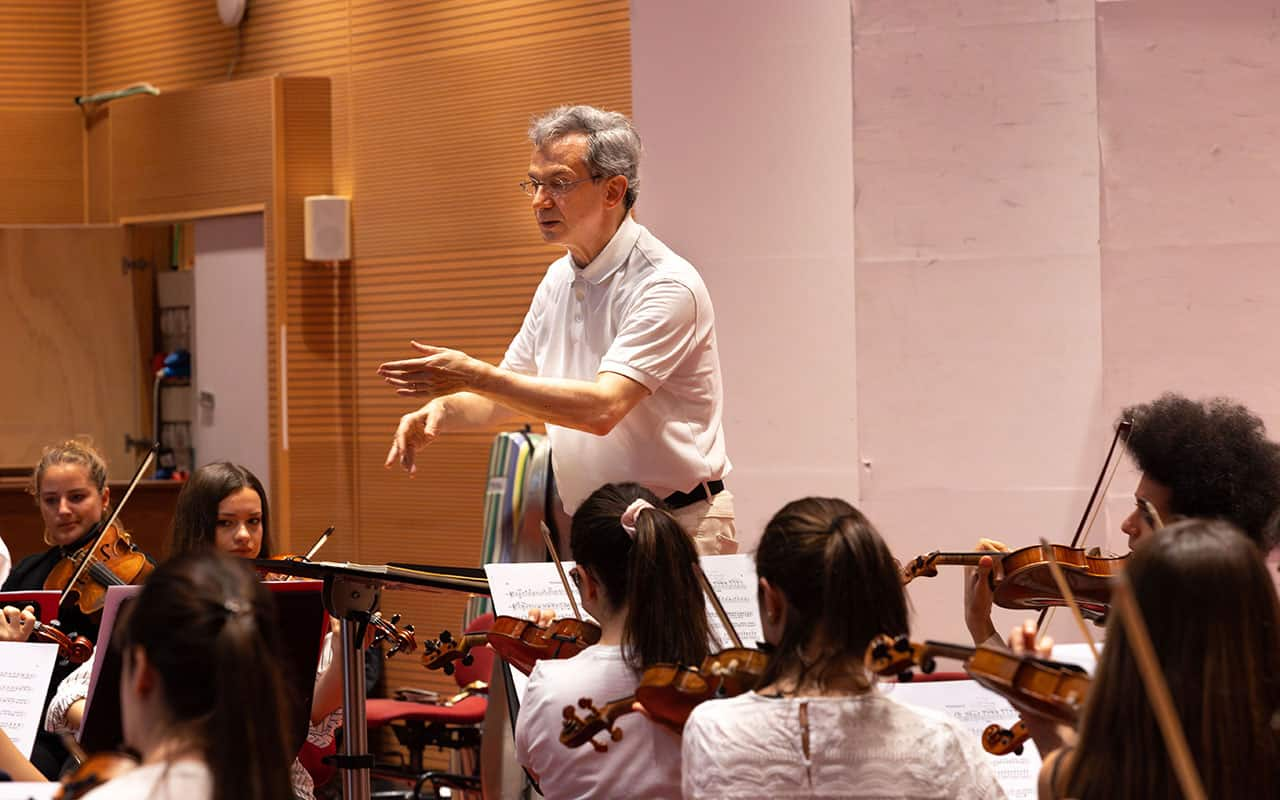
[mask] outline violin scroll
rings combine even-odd
[[[376,646],[385,641],[392,644],[385,652],[384,657],[389,659],[399,652],[411,653],[417,650],[418,645],[415,634],[414,626],[410,624],[402,628],[396,627],[402,616],[395,612],[389,620],[383,617],[381,612],[376,611],[369,617],[369,639],[368,646]]]
[[[936,662],[926,646],[911,642],[907,636],[901,635],[894,637],[881,633],[871,641],[866,652],[864,663],[869,672],[882,677],[896,676],[902,682],[909,682],[914,676],[913,669],[917,667],[925,674],[931,674],[936,668]]]
[[[602,753],[608,751],[608,745],[595,740],[595,735],[606,729],[612,742],[621,742],[624,734],[622,729],[615,726],[616,720],[621,716],[632,711],[635,698],[629,697],[607,703],[603,709],[595,707],[591,698],[583,697],[578,700],[578,707],[590,712],[586,717],[580,717],[573,706],[565,706],[563,710],[563,719],[560,740],[566,747],[575,748],[589,742],[596,751]]]
[[[1010,730],[993,723],[984,729],[981,736],[983,748],[990,753],[998,756],[1010,754],[1023,755],[1025,742],[1031,737],[1024,720],[1019,719]]]

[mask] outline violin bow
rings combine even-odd
[[[1134,655],[1163,738],[1172,760],[1175,774],[1184,795],[1190,800],[1207,800],[1206,793],[1191,755],[1182,725],[1173,704],[1169,688],[1155,654],[1146,624],[1133,593],[1132,585],[1126,573],[1122,572],[1117,576],[1112,598],[1120,613],[1120,619],[1133,646]]]
[[[1062,569],[1053,556],[1052,546],[1046,537],[1041,537],[1040,541],[1045,559],[1049,565],[1052,576],[1080,629],[1096,663],[1099,658],[1099,654],[1095,640],[1084,619],[1078,604]]]
[[[719,598],[701,565],[700,561],[695,561],[695,567],[698,578],[704,593],[710,601],[721,623],[731,638],[733,646],[739,649],[743,648],[743,644],[736,630],[722,605]]]
[[[306,553],[303,558],[308,561],[312,560],[316,554],[326,543],[328,539],[335,531],[335,526],[330,525],[321,534],[310,549]]]
[[[576,619],[582,621],[582,616],[574,596],[570,588],[569,583],[560,558],[550,535],[549,528],[543,520],[539,524],[545,544],[554,561],[559,577]]]
[[[1069,546],[1074,548],[1080,545],[1083,538],[1087,538],[1101,506],[1098,500],[1100,495],[1105,497],[1119,464],[1119,459],[1114,459],[1116,448],[1123,441],[1127,442],[1133,424],[1131,419],[1125,418],[1118,423],[1099,474],[1096,480],[1079,523]],[[1037,621],[1037,631],[1042,630],[1047,616],[1051,609],[1047,607],[1040,611]]]
[[[134,473],[122,498],[100,529],[98,535],[90,548],[86,551],[87,555],[82,561],[68,582],[59,599],[59,604],[65,601],[68,595],[92,562],[92,555],[101,542],[109,528],[113,525],[138,484],[153,461],[159,448],[159,442],[153,442],[145,458]]]

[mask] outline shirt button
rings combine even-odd
[[[580,323],[583,321],[583,317],[580,314],[575,316],[575,321]]]
[[[585,299],[585,294],[584,290],[580,288],[576,292],[576,296],[577,300],[581,302]]]

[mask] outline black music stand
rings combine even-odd
[[[341,754],[334,757],[334,764],[342,773],[343,800],[371,800],[370,770],[373,765],[373,757],[368,751],[364,648],[365,630],[371,615],[378,610],[382,588],[424,591],[459,591],[474,594],[489,595],[488,580],[477,576],[474,568],[420,566],[415,569],[384,565],[256,559],[254,565],[268,572],[324,580],[322,595],[326,609],[339,623],[343,661],[343,706],[345,731]]]

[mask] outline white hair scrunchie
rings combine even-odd
[[[621,526],[633,540],[636,535],[636,522],[639,514],[642,510],[655,508],[652,504],[643,498],[638,498],[630,504],[620,517],[620,522]]]

